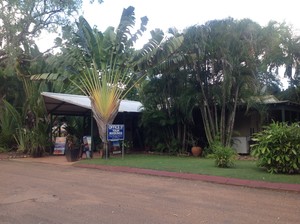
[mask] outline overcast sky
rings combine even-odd
[[[231,17],[235,19],[239,19],[248,18],[258,23],[262,26],[266,26],[269,21],[273,20],[279,22],[285,22],[289,25],[293,25],[295,33],[300,33],[300,15],[299,11],[300,5],[300,0],[286,0],[282,1],[268,0],[250,0],[246,1],[240,0],[104,0],[103,4],[96,4],[90,5],[88,0],[84,0],[83,11],[85,19],[93,26],[96,25],[99,30],[103,31],[109,26],[118,26],[123,9],[133,5],[135,8],[136,21],[139,26],[140,17],[147,16],[149,20],[147,27],[147,31],[144,33],[143,37],[138,40],[136,47],[142,47],[145,42],[150,38],[150,31],[156,28],[160,28],[164,31],[171,27],[175,27],[181,31],[187,27],[196,24],[200,25],[210,20],[227,18]],[[287,84],[287,79],[281,79],[285,87]]]
[[[112,26],[116,27],[119,23],[123,9],[131,6],[135,6],[136,24],[139,25],[140,17],[147,16],[149,20],[147,30],[137,43],[136,47],[141,47],[150,37],[150,31],[156,28],[160,28],[164,31],[171,27],[176,27],[180,31],[189,26],[197,24],[200,25],[210,20],[219,19],[230,17],[237,19],[249,18],[265,27],[270,20],[274,20],[280,22],[285,22],[290,25],[294,25],[294,31],[300,33],[300,0],[285,0],[280,4],[274,0],[250,0],[246,1],[240,0],[155,0],[104,0],[104,3],[98,4],[96,0],[94,4],[89,4],[89,0],[84,0],[83,9],[83,15],[92,26],[96,25],[100,31],[104,31],[108,26]],[[48,34],[43,36],[39,42],[39,48],[43,51],[49,48],[50,38],[56,36],[55,34],[51,35]]]
[[[139,25],[140,17],[147,16],[149,20],[147,27],[147,31],[144,33],[143,38],[139,39],[136,45],[137,48],[142,47],[150,37],[150,31],[156,28],[160,28],[164,31],[171,27],[175,27],[181,31],[187,27],[196,24],[200,25],[210,20],[219,19],[230,17],[237,19],[249,18],[262,26],[266,26],[269,21],[273,20],[279,22],[284,22],[294,27],[294,31],[300,34],[300,0],[286,0],[282,1],[268,0],[250,0],[246,1],[240,0],[104,0],[104,3],[98,4],[96,0],[94,4],[89,4],[89,0],[84,0],[83,9],[83,15],[92,27],[96,25],[100,31],[104,31],[109,26],[118,26],[123,9],[129,6],[135,6],[136,24]],[[39,46],[42,51],[48,49],[49,45],[49,37],[54,37],[54,35],[48,35],[39,41]],[[287,80],[282,81],[286,83]]]
[[[118,25],[123,8],[134,5],[137,22],[139,25],[140,18],[144,16],[148,16],[149,22],[147,28],[147,33],[144,34],[144,38],[139,42],[144,42],[150,37],[149,32],[156,28],[161,28],[164,32],[170,27],[175,27],[180,30],[192,25],[198,24],[200,25],[210,20],[217,19],[223,19],[229,17],[237,19],[249,18],[263,26],[267,25],[270,20],[274,20],[280,22],[285,22],[294,26],[296,30],[300,31],[300,19],[299,12],[300,0],[294,0],[277,1],[271,0],[250,0],[246,1],[240,0],[157,0],[104,0],[103,4],[97,4],[89,5],[89,0],[85,0],[83,8],[84,16],[91,25],[97,25],[99,30],[104,31],[108,26],[112,26],[116,27]]]

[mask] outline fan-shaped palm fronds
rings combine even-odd
[[[120,23],[116,30],[111,26],[103,33],[91,28],[84,18],[80,17],[77,25],[79,30],[77,36],[83,53],[86,57],[88,62],[82,74],[79,78],[79,83],[76,84],[83,93],[90,97],[93,114],[98,126],[100,137],[106,147],[106,125],[112,123],[117,114],[120,102],[143,76],[146,72],[140,71],[153,66],[145,61],[151,60],[157,66],[164,63],[167,58],[173,54],[183,41],[183,37],[181,36],[164,41],[164,34],[160,32],[153,33],[153,39],[141,51],[135,52],[133,44],[139,36],[146,30],[146,26],[148,19],[145,17],[141,18],[141,26],[134,34],[130,34],[135,24],[134,7],[129,7],[123,10]],[[135,76],[138,71],[139,77]]]

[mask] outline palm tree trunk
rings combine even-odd
[[[222,102],[221,112],[220,123],[220,140],[223,145],[225,145],[225,128],[226,112],[226,98],[225,93],[223,93]]]
[[[204,126],[205,132],[209,145],[213,142],[213,138],[211,130],[211,128],[208,121],[207,114],[205,106],[201,106],[200,109],[201,110],[202,118]]]
[[[214,106],[215,120],[215,129],[218,130],[219,130],[218,119],[218,113],[217,109],[217,105],[215,102]]]
[[[239,93],[239,88],[238,86],[235,92],[234,102],[234,106],[230,116],[230,119],[228,120],[228,124],[226,136],[227,137],[226,142],[226,146],[228,146],[228,148],[231,144],[232,133],[233,131],[235,119],[237,104],[238,97]]]
[[[108,119],[104,119],[98,111],[97,111],[94,100],[90,97],[91,103],[91,107],[93,114],[93,116],[96,121],[98,129],[99,135],[104,145],[105,154],[105,158],[107,159],[109,154],[107,136],[107,131],[106,129],[108,124],[112,124],[118,112],[120,101],[118,104],[112,111]]]
[[[212,117],[209,107],[209,106],[206,93],[199,73],[199,69],[198,68],[198,73],[196,77],[197,81],[200,83],[200,87],[203,99],[202,100],[202,106],[200,106],[200,109],[204,126],[205,131],[206,135],[209,145],[212,143],[215,137],[216,131]]]

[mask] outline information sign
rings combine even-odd
[[[53,154],[56,155],[63,155],[65,153],[66,137],[56,137],[55,142],[54,150]]]
[[[125,134],[125,129],[123,124],[111,124],[107,126],[107,140],[110,141],[124,140]]]

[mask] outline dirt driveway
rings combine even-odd
[[[62,223],[66,224],[101,223],[155,224],[182,223],[225,223],[232,224],[255,223],[272,224],[276,223],[289,224],[299,223],[300,217],[300,193],[257,189],[193,181],[171,178],[122,173],[102,171],[93,169],[77,168],[73,166],[8,160],[1,160],[0,165],[0,223],[25,224],[39,224]]]

